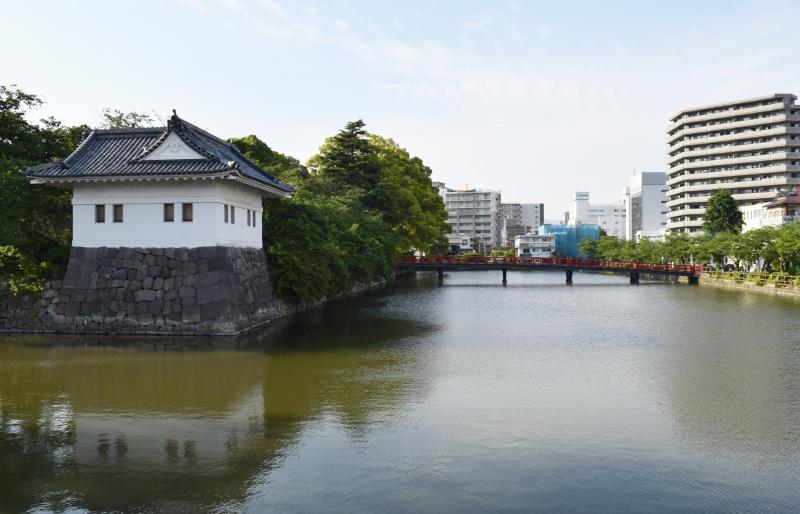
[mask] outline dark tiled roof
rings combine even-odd
[[[51,179],[134,176],[166,176],[215,174],[229,171],[286,193],[292,193],[292,187],[283,183],[261,169],[244,156],[231,144],[173,115],[170,119],[167,127],[100,130],[93,130],[72,154],[63,160],[28,168],[24,173],[30,178]],[[171,133],[175,133],[188,146],[205,158],[188,160],[143,160],[146,156],[153,152]]]
[[[766,205],[767,208],[772,208],[787,205],[796,205],[800,204],[800,187],[794,186],[792,189],[778,192],[771,202]]]

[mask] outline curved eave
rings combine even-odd
[[[263,196],[268,197],[274,197],[290,199],[292,196],[293,190],[287,191],[274,186],[251,179],[241,174],[230,175],[228,178],[261,191]]]
[[[129,182],[158,181],[188,181],[222,179],[233,180],[243,185],[259,190],[264,197],[292,198],[292,192],[248,178],[232,170],[227,170],[222,172],[211,174],[163,175],[115,176],[58,177],[46,177],[29,176],[30,184],[45,184],[55,186],[66,186],[77,183]]]
[[[192,180],[221,179],[226,178],[233,173],[229,170],[216,173],[172,175],[104,175],[60,177],[42,176],[28,176],[31,184],[64,185],[74,183],[117,182],[165,181],[181,181]]]

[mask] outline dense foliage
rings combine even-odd
[[[686,234],[669,234],[664,241],[642,240],[638,243],[610,237],[603,237],[595,241],[585,240],[579,244],[579,249],[584,257],[645,262],[671,262],[684,264],[691,261],[719,266],[728,260],[738,269],[745,270],[755,269],[787,271],[791,269],[792,265],[800,263],[800,222],[794,222],[779,228],[765,227],[742,233],[721,232],[714,235],[692,237]]]
[[[712,235],[726,233],[737,234],[741,231],[743,223],[743,216],[734,198],[728,190],[722,189],[715,192],[710,198],[705,212],[703,216],[705,233]]]
[[[279,295],[295,301],[308,301],[344,291],[356,284],[390,276],[395,255],[415,249],[430,251],[437,244],[441,245],[448,230],[444,205],[431,183],[430,169],[391,140],[367,133],[361,120],[351,123],[324,143],[318,154],[309,160],[309,170],[294,159],[276,152],[254,135],[231,140],[247,157],[296,189],[292,201],[274,199],[265,201],[264,240],[274,285]]]
[[[61,274],[68,258],[71,236],[71,217],[70,196],[67,191],[49,187],[30,185],[19,171],[25,167],[65,157],[76,147],[86,127],[66,127],[51,117],[35,123],[28,122],[25,114],[42,103],[38,97],[24,92],[14,86],[0,86],[0,207],[0,247],[2,251],[1,272],[6,285],[14,289],[34,289],[41,286],[45,280]]]

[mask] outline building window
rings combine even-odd
[[[257,211],[253,211],[252,226],[255,227],[256,227],[256,219],[257,219],[256,215]]]
[[[247,226],[251,226],[251,210],[249,209],[247,209]]]
[[[182,221],[187,222],[193,222],[193,203],[183,203],[182,206]]]
[[[230,206],[230,220],[231,224],[235,224],[235,208],[234,206]]]
[[[106,210],[105,205],[95,205],[95,222],[98,223],[105,223],[105,214]]]
[[[165,203],[163,207],[163,218],[164,222],[174,222],[174,203]]]
[[[123,221],[123,205],[118,204],[114,204],[116,205],[113,205],[113,222],[118,223],[124,222]]]
[[[226,204],[224,204],[224,223],[229,223],[229,206]]]

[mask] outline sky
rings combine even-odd
[[[672,115],[691,106],[800,90],[796,3],[779,1],[753,2],[476,1],[380,1],[196,0],[78,1],[0,0],[0,84],[14,84],[46,101],[34,117],[52,116],[69,124],[99,125],[102,108],[153,113],[165,119],[174,107],[181,117],[223,138],[256,134],[274,149],[304,161],[349,120],[364,119],[369,131],[390,137],[433,169],[433,178],[451,186],[500,190],[504,202],[544,202],[547,219],[556,219],[569,208],[574,191],[590,191],[593,203],[618,200],[634,171],[665,171],[667,126]]]

